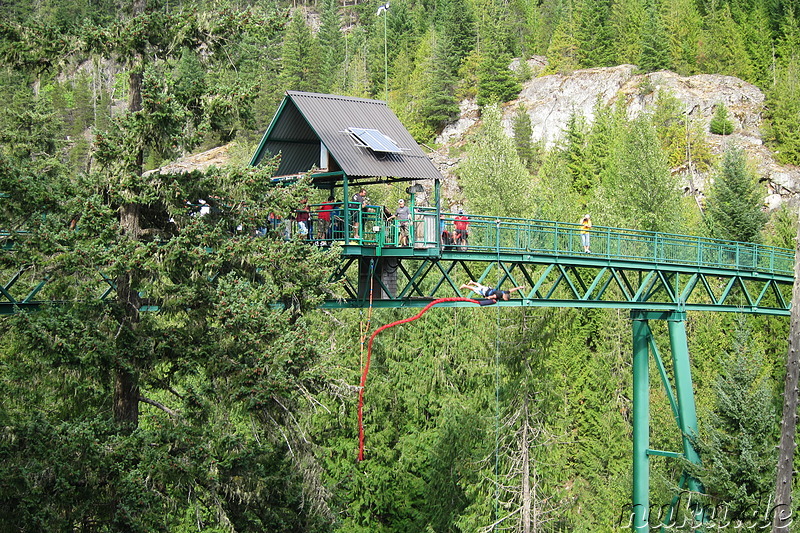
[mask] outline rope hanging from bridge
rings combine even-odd
[[[494,304],[495,302],[491,300],[478,300],[470,298],[456,297],[435,299],[427,305],[416,315],[384,325],[374,331],[370,337],[368,342],[367,355],[366,361],[364,365],[359,388],[358,413],[359,443],[358,461],[364,460],[364,438],[363,415],[363,408],[365,388],[371,360],[373,342],[376,336],[381,332],[394,326],[414,321],[420,318],[431,308],[438,304],[448,302],[467,302],[476,304],[481,306]]]

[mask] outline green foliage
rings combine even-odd
[[[511,57],[494,46],[490,46],[482,55],[478,70],[477,102],[480,107],[508,101],[516,97],[521,89],[520,83],[509,66],[511,62]]]
[[[668,51],[668,38],[660,16],[655,6],[655,2],[649,2],[648,7],[646,11],[644,24],[642,28],[643,34],[641,52],[638,64],[641,69],[646,72],[652,72],[669,68],[670,62]]]
[[[271,211],[286,217],[309,188],[267,186],[274,164],[253,170],[243,166],[286,89],[295,88],[367,97],[384,94],[384,44],[388,42],[390,103],[418,139],[427,139],[455,116],[457,99],[478,96],[482,104],[513,100],[520,88],[510,58],[547,52],[550,73],[627,62],[648,70],[670,68],[683,75],[705,72],[738,74],[767,88],[768,140],[785,162],[797,163],[797,11],[786,2],[700,3],[688,0],[589,2],[393,2],[388,17],[376,17],[373,3],[349,4],[339,17],[336,2],[297,6],[296,12],[321,15],[316,38],[302,19],[254,2],[133,2],[119,12],[111,0],[22,2],[3,2],[0,26],[0,182],[2,227],[30,230],[2,260],[4,268],[34,265],[50,276],[46,294],[70,304],[0,319],[0,529],[26,531],[478,531],[501,519],[502,527],[521,529],[523,428],[533,435],[528,451],[536,530],[601,531],[615,523],[629,498],[630,399],[628,314],[619,311],[455,309],[431,311],[430,317],[379,339],[367,395],[367,462],[355,463],[355,387],[360,373],[358,321],[367,313],[311,311],[337,288],[327,282],[337,257],[297,242],[250,236]],[[574,117],[564,146],[547,150],[530,142],[530,122],[516,114],[513,141],[505,136],[497,108],[484,107],[484,126],[458,171],[471,212],[575,222],[588,206],[597,223],[677,232],[693,222],[667,169],[713,163],[701,129],[663,95],[650,118],[628,123],[621,108],[596,107],[591,127]],[[706,482],[716,496],[744,503],[767,491],[770,427],[750,424],[752,413],[774,420],[775,392],[763,390],[765,376],[781,379],[786,321],[756,322],[748,345],[720,369],[715,355],[725,351],[729,320],[704,314],[689,321],[698,406],[734,414],[717,418],[720,435],[706,450],[721,474]],[[240,143],[237,166],[181,175],[142,174],[144,160],[154,167],[186,151],[235,139]],[[126,431],[113,421],[114,379],[121,371],[136,376],[139,427]],[[160,312],[132,314],[125,298],[79,304],[107,287],[98,270],[116,286],[130,282],[133,301],[158,304]],[[764,237],[771,243],[794,247],[796,213],[785,208],[775,213]],[[668,402],[653,403],[653,448],[677,449],[677,435],[660,429],[674,423]],[[661,502],[681,465],[653,458],[653,502]],[[757,385],[739,406],[722,402],[741,378]],[[407,316],[407,311],[374,311],[372,326]],[[199,197],[215,204],[207,217],[191,214]],[[120,226],[120,213],[138,211],[138,225]],[[94,127],[98,134],[89,159],[83,135]],[[141,88],[141,107],[121,108]],[[748,431],[738,436],[732,421],[738,417]],[[736,467],[737,453],[752,472]]]
[[[580,45],[580,67],[601,67],[616,65],[616,46],[612,37],[610,18],[611,8],[611,0],[596,0],[582,4],[580,12],[579,41]]]
[[[708,18],[709,28],[706,39],[699,48],[697,62],[700,70],[735,76],[748,81],[752,78],[752,61],[747,51],[743,33],[741,26],[732,18],[729,6],[725,5],[712,13]]]
[[[291,19],[283,42],[282,55],[281,82],[286,90],[296,90],[312,92],[317,91],[320,83],[320,55],[317,42],[312,36],[310,28],[306,24],[301,10],[296,10]]]
[[[720,103],[716,107],[714,115],[711,120],[710,125],[710,129],[711,133],[719,135],[730,135],[734,129],[733,124],[728,118],[728,112],[724,104]]]
[[[615,37],[615,45],[618,64],[637,64],[640,58],[642,45],[641,38],[645,14],[644,6],[640,0],[620,0],[613,3],[611,7],[611,17],[610,24]]]
[[[746,155],[742,149],[731,146],[726,149],[720,168],[709,195],[707,210],[708,215],[707,220],[711,228],[712,235],[718,238],[744,242],[759,242],[762,230],[768,218],[763,209],[763,192],[757,182],[755,172],[748,167]]]
[[[584,118],[578,111],[573,111],[568,120],[564,134],[562,154],[571,178],[573,188],[578,194],[583,196],[587,195],[597,182],[596,176],[587,157],[587,126]]]
[[[452,43],[446,34],[433,34],[434,41],[428,71],[421,95],[422,99],[419,112],[422,118],[423,123],[436,132],[440,132],[445,125],[458,117],[459,111],[459,106],[455,96],[454,89],[456,81],[454,74],[455,68],[452,62]]]
[[[469,202],[470,210],[483,214],[499,216],[524,216],[530,210],[529,187],[532,177],[521,162],[511,139],[507,137],[502,128],[499,109],[493,105],[484,109],[482,127],[468,153],[468,157],[457,167],[457,172]]]
[[[736,329],[732,347],[722,355],[719,374],[714,382],[715,402],[697,444],[704,464],[694,470],[714,504],[727,511],[726,520],[752,520],[753,509],[764,509],[774,489],[773,474],[777,457],[777,414],[769,376],[763,372],[765,357],[750,338],[750,333],[740,325]]]
[[[703,40],[703,20],[695,0],[668,0],[665,2],[664,17],[665,30],[669,38],[670,68],[682,75],[690,75],[696,73],[698,69],[697,62],[698,46]]]
[[[691,168],[701,171],[706,171],[712,166],[714,159],[704,129],[701,124],[690,117],[680,101],[668,92],[662,91],[658,95],[653,113],[653,121],[662,147],[667,157],[667,161],[670,168]]]
[[[524,106],[520,105],[515,112],[512,125],[513,129],[515,147],[520,160],[529,170],[533,171],[538,162],[538,156],[537,151],[532,142],[532,126],[530,118]]]
[[[552,73],[567,74],[577,69],[579,62],[578,58],[579,52],[579,44],[575,36],[574,27],[563,22],[556,29],[553,35],[547,50],[548,64],[545,73]]]
[[[680,233],[683,223],[681,193],[676,179],[670,174],[666,157],[661,147],[650,116],[642,115],[631,122],[625,135],[620,158],[618,176],[604,185],[607,197],[622,227],[634,227],[642,230]]]
[[[778,73],[777,83],[767,94],[767,111],[766,140],[774,146],[778,160],[787,164],[800,164],[800,83],[800,60],[794,60]]]
[[[777,210],[772,212],[765,227],[765,243],[774,246],[791,249],[796,249],[797,245],[797,236],[798,214],[797,210],[784,204]]]

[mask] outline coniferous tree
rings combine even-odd
[[[685,222],[682,213],[681,191],[676,180],[670,173],[666,157],[658,141],[658,137],[650,116],[645,114],[633,120],[629,125],[625,135],[621,153],[618,180],[609,184],[613,189],[612,195],[615,199],[612,208],[621,217],[622,227],[630,227],[650,231],[680,233]]]
[[[305,21],[301,10],[296,10],[291,19],[287,29],[282,48],[281,82],[285,90],[317,91],[320,83],[320,56],[318,52],[317,43]]]
[[[764,195],[757,183],[756,175],[748,166],[745,152],[740,148],[730,146],[724,153],[720,168],[710,192],[707,205],[708,221],[713,236],[723,239],[744,242],[759,242],[761,232],[767,220],[767,215],[762,209]]]
[[[651,72],[670,68],[670,63],[668,38],[660,15],[654,2],[650,1],[646,10],[645,21],[643,28],[641,54],[638,65],[644,72]]]
[[[612,4],[610,21],[611,29],[613,33],[618,64],[638,64],[641,54],[643,27],[645,16],[645,6],[641,0],[620,0]]]
[[[661,91],[658,96],[652,118],[663,150],[666,156],[669,168],[692,168],[703,171],[709,168],[713,162],[713,157],[708,143],[705,128],[689,116],[682,103],[673,95],[666,91]]]
[[[722,355],[719,374],[715,379],[713,408],[701,430],[700,438],[697,443],[703,465],[692,468],[710,497],[712,504],[720,513],[719,517],[729,523],[757,524],[756,517],[762,517],[770,508],[769,502],[774,486],[774,472],[777,459],[776,447],[777,439],[777,416],[769,374],[764,371],[764,355],[756,345],[745,325],[739,323],[734,334],[732,346]],[[771,516],[767,515],[766,521],[770,522]]]
[[[709,28],[706,34],[706,38],[699,49],[697,63],[701,71],[719,73],[739,77],[747,81],[752,79],[752,69],[751,60],[746,47],[743,31],[740,25],[733,19],[729,6],[725,5],[711,13],[707,19]]]
[[[448,0],[436,3],[437,11],[435,21],[442,34],[447,35],[451,41],[453,62],[456,68],[476,46],[477,36],[473,11],[470,3],[463,0]]]
[[[729,135],[733,133],[733,123],[728,118],[728,112],[726,106],[721,103],[717,104],[717,105],[709,126],[711,133],[718,135]]]
[[[477,102],[480,107],[496,103],[503,103],[517,97],[521,89],[520,83],[510,68],[511,56],[498,48],[496,44],[489,44],[482,53],[478,71]]]
[[[616,64],[616,44],[612,38],[611,33],[610,16],[611,8],[609,0],[593,0],[582,5],[580,10],[579,39],[580,46],[579,57],[579,63],[581,67],[604,67]]]
[[[470,206],[471,211],[499,216],[520,216],[528,213],[531,207],[529,199],[531,178],[529,173],[520,160],[513,143],[505,134],[502,128],[499,109],[495,106],[487,106],[482,115],[483,123],[473,145],[469,148],[467,157],[456,169]],[[496,201],[499,196],[503,201]]]
[[[321,6],[320,25],[317,37],[321,60],[320,69],[320,92],[331,92],[336,82],[338,72],[343,54],[344,42],[341,30],[341,20],[338,10],[338,0],[324,0]]]
[[[665,0],[664,5],[664,26],[669,39],[670,68],[684,76],[694,74],[697,70],[697,51],[698,43],[703,39],[703,20],[697,8],[695,0]]]
[[[779,58],[776,75],[776,82],[767,93],[767,112],[766,138],[775,148],[778,160],[786,164],[800,164],[800,51],[800,27],[794,17],[788,16],[783,28],[783,34],[776,47]]]
[[[533,171],[537,159],[536,150],[532,142],[532,126],[530,118],[524,105],[520,105],[515,112],[512,125],[516,149],[521,161],[529,170]]]
[[[752,65],[752,83],[762,88],[770,85],[773,80],[772,72],[773,68],[773,49],[774,41],[770,27],[767,4],[759,3],[743,14],[741,25],[744,32],[745,45]]]
[[[422,93],[415,96],[422,97],[419,111],[424,123],[437,133],[449,122],[457,118],[459,113],[459,106],[455,96],[455,83],[453,59],[451,42],[446,34],[432,32],[433,39],[432,56],[429,63],[427,80]]]
[[[545,72],[550,73],[568,74],[578,68],[579,64],[579,43],[576,37],[574,25],[571,22],[571,18],[568,17],[557,26],[552,36],[546,52],[548,63]]]
[[[573,110],[568,120],[564,134],[562,154],[571,177],[572,186],[577,193],[585,197],[596,184],[596,176],[587,158],[587,139],[588,129],[584,117],[577,111]]]

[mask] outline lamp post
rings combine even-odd
[[[388,56],[387,33],[387,13],[389,9],[390,5],[388,1],[379,7],[377,11],[376,15],[380,16],[379,15],[383,14],[384,18],[384,59],[385,81],[385,99],[388,105]]]

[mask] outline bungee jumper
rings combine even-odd
[[[514,288],[507,290],[501,290],[498,288],[493,288],[476,282],[472,280],[460,286],[460,289],[466,289],[471,290],[480,296],[494,301],[495,302],[501,299],[506,301],[510,299],[510,294],[516,291],[523,290],[525,286],[514,287]]]

